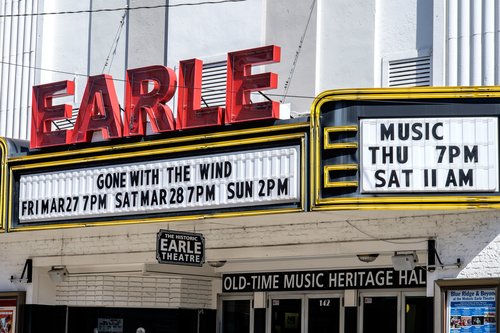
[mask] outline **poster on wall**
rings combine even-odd
[[[109,333],[122,333],[123,331],[123,319],[121,318],[98,318],[98,326],[97,330],[98,332]]]
[[[0,333],[11,333],[15,332],[15,321],[16,307],[14,306],[0,306]]]
[[[496,291],[493,289],[469,289],[465,290],[449,290],[447,294],[448,322],[448,333],[463,333],[467,332],[476,333],[481,333],[496,332]]]

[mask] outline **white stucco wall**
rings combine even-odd
[[[91,14],[90,20],[91,28],[89,36],[88,55],[89,55],[88,70],[89,75],[108,74],[113,76],[115,88],[120,101],[123,101],[124,91],[124,87],[125,71],[127,59],[126,55],[127,45],[127,30],[131,23],[130,12],[127,16],[124,10],[109,12],[98,12]],[[107,8],[122,8],[127,6],[127,0],[115,0],[103,2],[92,0],[92,9],[97,10]],[[86,78],[83,78],[78,88],[81,89],[86,83]],[[78,95],[76,99],[77,106],[79,106],[82,95]],[[123,15],[126,15],[122,26],[121,22]],[[72,64],[68,62],[68,67]]]
[[[282,101],[284,103],[291,103],[292,115],[299,114],[308,114],[315,95],[316,41],[317,19],[316,21],[318,5],[316,0],[312,9],[313,1],[295,0],[273,0],[267,1],[266,22],[266,44],[280,45],[282,58],[281,63],[270,68],[279,75],[278,89],[269,91],[274,100]]]
[[[68,101],[78,105],[80,102],[75,99],[81,98],[88,74],[89,56],[89,36],[90,14],[84,14],[58,15],[47,15],[39,18],[39,25],[41,33],[38,38],[37,49],[36,54],[38,66],[47,70],[37,71],[36,76],[37,79],[36,84],[40,84],[66,80],[75,81],[76,85],[76,96]],[[44,1],[39,12],[55,12],[72,10],[79,10],[86,11],[90,9],[90,0],[80,1],[76,5],[62,0]],[[28,126],[28,124],[19,124],[22,126]],[[81,74],[79,75],[74,75],[70,73]]]
[[[374,80],[374,66],[373,62],[375,49],[375,34],[376,2],[369,0],[332,0],[332,1],[318,1],[318,14],[316,76],[316,94],[329,89],[360,87],[372,87]]]
[[[195,7],[188,6],[184,7],[174,7],[169,9],[168,20],[168,37],[167,66],[177,69],[179,61],[193,58],[206,59],[213,57],[222,57],[216,60],[225,59],[228,52],[261,46],[264,40],[264,31],[265,0],[252,0],[243,2],[226,3],[214,5],[203,5]],[[192,3],[203,2],[200,0],[192,1]]]
[[[127,42],[126,49],[126,63],[122,70],[152,65],[164,64],[166,52],[168,34],[166,30],[168,26],[168,15],[169,9],[160,7],[155,9],[147,9],[131,10],[128,15],[127,26],[127,30],[123,39]],[[155,0],[146,2],[138,0],[133,0],[128,2],[131,8],[143,6],[164,6],[167,2],[163,0]]]
[[[433,0],[418,0],[404,1],[390,0],[388,1],[376,1],[375,41],[374,64],[374,81],[373,85],[377,87],[381,86],[384,81],[384,71],[382,67],[385,61],[412,58],[432,55],[433,25]]]
[[[80,11],[96,11],[91,13],[87,12],[61,15],[45,15],[40,17],[41,33],[38,39],[38,45],[37,54],[39,66],[48,70],[39,71],[37,84],[49,83],[64,80],[75,81],[75,96],[56,102],[72,104],[78,108],[87,82],[88,75],[109,74],[113,76],[119,100],[123,101],[125,72],[127,57],[127,30],[133,19],[126,17],[121,31],[120,28],[125,10],[99,12],[99,10],[110,8],[123,8],[127,6],[127,0],[115,0],[103,2],[88,0],[72,3],[58,0],[54,1],[45,1],[41,12]]]

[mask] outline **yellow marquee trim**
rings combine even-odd
[[[327,188],[353,187],[358,187],[358,181],[351,181],[335,182],[330,180],[330,172],[341,171],[354,171],[358,170],[358,164],[345,164],[343,165],[332,165],[324,167],[324,186]]]
[[[280,131],[284,131],[309,127],[309,122],[298,122],[300,123],[287,124],[254,128],[221,132],[208,133],[182,137],[166,138],[148,141],[144,141],[131,143],[116,143],[115,145],[107,146],[95,147],[45,153],[41,152],[36,154],[9,158],[9,162],[15,163],[53,158],[70,157],[85,154],[106,154],[118,152],[129,149],[143,149],[141,150],[151,149],[158,146],[167,145],[187,143],[188,144],[196,141],[228,138],[235,136],[267,133],[271,133]],[[154,136],[150,136],[147,138],[154,138]]]
[[[8,176],[7,167],[7,143],[4,138],[0,138],[0,231],[5,230],[6,226],[6,222],[7,202],[6,197],[7,199],[7,174]]]
[[[358,132],[358,125],[353,126],[344,126],[324,127],[324,149],[358,149],[358,143],[356,142],[331,143],[330,134],[333,133]]]

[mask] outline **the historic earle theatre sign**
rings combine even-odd
[[[161,229],[157,234],[157,247],[156,256],[159,263],[168,264],[174,264],[194,266],[202,266],[205,261],[205,240],[203,235],[199,233],[182,232],[178,231],[165,230]]]

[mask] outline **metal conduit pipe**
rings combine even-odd
[[[17,63],[24,65],[19,68],[20,75],[19,76],[19,94],[18,99],[16,103],[19,107],[16,124],[16,137],[22,138],[21,131],[28,125],[22,121],[23,117],[26,113],[27,105],[24,103],[26,94],[30,91],[30,87],[26,86],[27,80],[27,75],[29,71],[28,64],[26,61],[26,56],[29,51],[27,48],[27,43],[29,40],[29,32],[27,29],[27,22],[30,18],[25,15],[29,14],[28,9],[30,1],[23,1],[22,3],[20,12],[24,14],[20,22],[19,27],[20,35],[22,39],[21,47],[17,49],[19,49],[20,54]]]
[[[2,30],[3,39],[0,54],[2,62],[2,75],[0,79],[0,135],[5,137],[7,126],[7,112],[4,111],[7,109],[7,102],[8,88],[7,81],[8,83],[9,66],[7,63],[9,51],[10,35],[10,22],[8,17],[9,13],[9,1],[4,1],[3,13],[6,17],[2,20],[3,22],[3,32]]]
[[[8,113],[12,113],[11,137],[17,138],[20,125],[19,122],[19,115],[22,111],[20,103],[21,91],[20,83],[21,85],[23,67],[15,65],[13,66],[13,77],[14,81],[12,85],[13,95],[11,103],[12,107]],[[24,31],[20,28],[23,26],[21,22],[25,19],[22,17],[17,17],[15,21],[15,30],[13,35],[11,38],[15,40],[15,45],[13,50],[12,50],[15,55],[10,62],[15,62],[13,63],[23,65],[22,60],[24,35]],[[16,14],[22,14],[22,4],[26,3],[22,1],[17,1]]]
[[[494,11],[495,23],[495,64],[494,63],[495,71],[495,84],[500,84],[500,32],[499,34],[500,28],[500,3],[497,1],[495,1],[495,7]]]
[[[1,19],[2,28],[0,32],[0,56],[2,60],[0,64],[0,135],[4,134],[4,129],[6,122],[6,116],[5,112],[2,112],[2,108],[4,99],[4,95],[5,93],[3,88],[4,82],[5,65],[3,62],[5,49],[5,45],[6,25],[7,18]],[[0,12],[2,15],[6,15],[7,1],[4,1],[1,7]]]
[[[28,87],[30,87],[30,92],[27,96],[26,104],[28,107],[26,111],[26,123],[29,124],[30,115],[31,111],[31,88],[35,83],[35,72],[34,68],[36,67],[36,55],[37,37],[36,39],[38,28],[38,16],[32,16],[31,19],[30,45],[29,50],[30,50],[29,57],[29,63],[30,69],[28,79]],[[31,13],[38,13],[38,0],[32,0]],[[23,138],[24,137],[29,138],[29,126],[26,126]]]
[[[463,86],[470,85],[470,0],[459,0],[458,7],[458,16],[459,20],[458,29],[458,85]]]
[[[0,21],[0,55],[1,59],[0,68],[0,136],[5,136],[24,139],[28,139],[30,104],[31,106],[31,87],[34,83],[35,71],[35,60],[34,49],[36,42],[37,18],[31,15],[36,7],[38,0],[31,0],[23,1],[11,0],[2,2],[0,12],[4,16]]]
[[[470,64],[470,84],[475,86],[482,85],[482,19],[482,1],[474,1],[470,3],[471,9],[471,41]]]
[[[11,65],[12,54],[15,52],[16,44],[16,34],[14,33],[15,23],[15,16],[9,18],[10,23],[8,24],[9,28],[9,44],[5,54],[4,61],[8,62],[8,66],[6,86],[6,102],[5,107],[1,111],[6,113],[6,126],[5,132],[7,137],[12,137],[13,101],[13,93],[12,89],[15,78],[15,66]],[[13,15],[17,14],[14,11],[15,0],[10,0],[10,10],[9,14]]]
[[[483,78],[482,83],[484,85],[495,85],[495,60],[494,62],[495,56],[495,0],[484,0],[482,8],[483,23],[482,27],[483,33],[483,41],[482,64],[482,74]]]
[[[447,31],[447,65],[447,71],[445,84],[449,86],[454,86],[458,85],[458,19],[458,7],[457,0],[449,0],[447,8],[447,20],[448,24]]]

